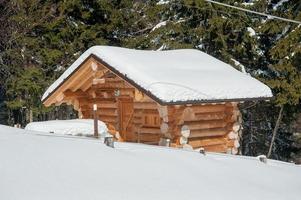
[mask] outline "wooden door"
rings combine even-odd
[[[119,127],[119,131],[121,136],[125,141],[129,141],[132,134],[131,131],[131,120],[132,122],[134,108],[133,107],[133,99],[129,97],[119,97],[118,100],[118,111]]]

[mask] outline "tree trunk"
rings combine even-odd
[[[31,108],[29,110],[29,121],[30,123],[33,122],[33,112]]]
[[[280,108],[280,109],[276,123],[275,128],[274,126],[272,138],[269,149],[267,156],[268,159],[271,155],[273,146],[276,136],[278,130],[283,114],[283,110],[284,106],[282,104]]]

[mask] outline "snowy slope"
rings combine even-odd
[[[301,195],[301,167],[291,164],[269,160],[267,164],[260,162],[255,158],[217,154],[209,154],[205,156],[196,152],[137,144],[117,143],[115,149],[104,146],[100,140],[50,136],[8,127],[0,125],[0,200],[15,200],[19,199],[26,200],[64,200],[68,199],[79,200],[109,199],[114,200],[164,200],[168,199],[179,200],[187,199],[226,200],[299,200]]]
[[[89,55],[93,54],[100,58],[121,73],[139,85],[146,90],[150,91],[153,95],[165,102],[192,101],[197,101],[249,98],[272,97],[271,90],[267,86],[255,79],[238,71],[231,66],[209,55],[198,50],[186,49],[163,51],[136,50],[117,47],[103,46],[93,46],[85,52],[64,72],[60,78],[51,85],[43,95],[42,101],[63,82]]]
[[[37,131],[49,133],[60,134],[64,135],[85,136],[90,136],[94,135],[94,120],[92,119],[75,119],[71,120],[55,120],[47,121],[33,122],[28,124],[25,128],[27,130]],[[98,130],[100,135],[102,135],[106,134],[108,130],[104,122],[100,121],[98,121]]]

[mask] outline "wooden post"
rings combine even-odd
[[[97,109],[97,104],[94,104],[93,107],[94,123],[94,137],[97,138],[98,138],[98,124]]]

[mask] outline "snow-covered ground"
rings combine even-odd
[[[71,120],[53,120],[49,121],[33,122],[28,124],[25,128],[27,130],[37,131],[49,133],[59,134],[63,135],[84,136],[93,136],[94,134],[94,120],[92,119],[75,119]],[[102,135],[106,134],[108,130],[104,122],[100,121],[98,121],[98,130],[100,135]]]
[[[68,199],[77,200],[92,200],[96,199],[125,200],[171,199],[176,200],[191,199],[224,200],[299,200],[301,195],[301,167],[292,164],[269,160],[266,165],[255,158],[208,153],[204,155],[197,152],[154,146],[150,146],[138,144],[120,143],[115,144],[116,148],[107,147],[98,140],[79,137],[64,137],[23,130],[0,125],[0,200],[7,200],[64,200]]]

